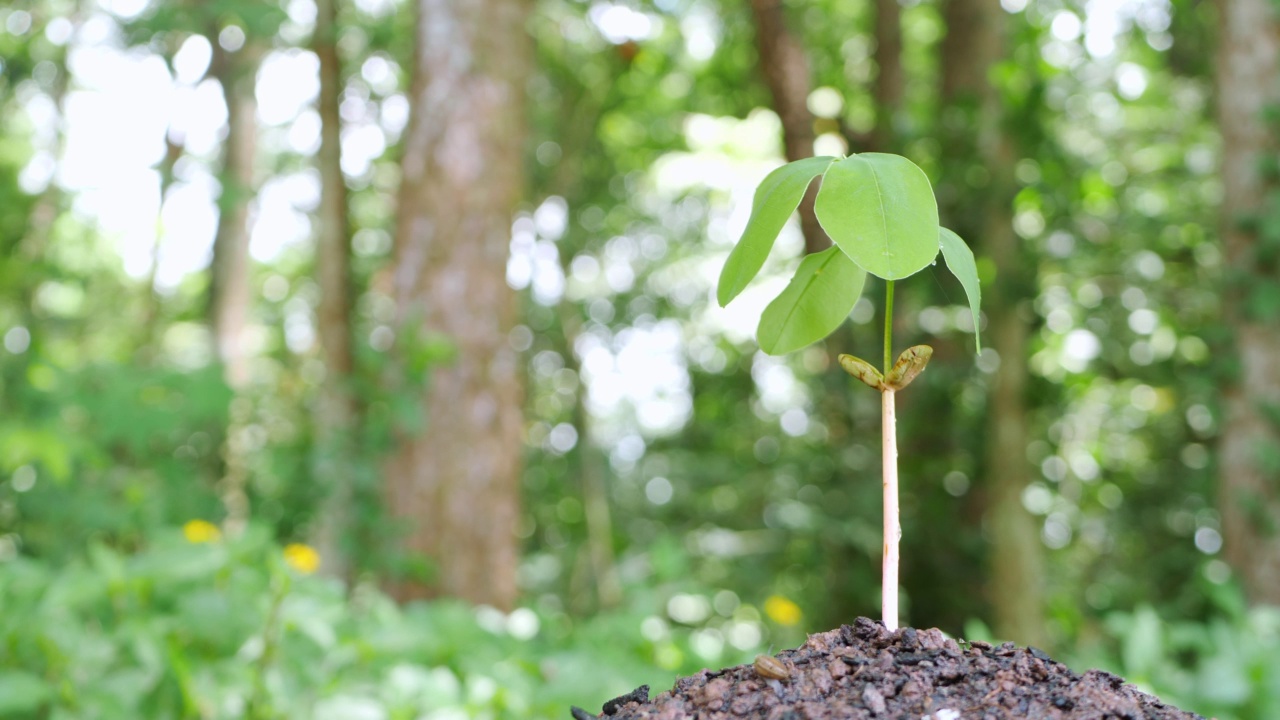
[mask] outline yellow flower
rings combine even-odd
[[[215,542],[221,538],[221,532],[217,526],[207,521],[198,519],[189,521],[183,525],[183,532],[184,536],[189,542],[197,544]]]
[[[784,626],[794,626],[799,622],[802,616],[802,611],[796,603],[782,596],[774,595],[766,599],[764,606],[765,614],[775,622]]]
[[[304,574],[311,574],[319,568],[321,560],[319,553],[309,545],[298,543],[291,543],[284,548],[284,559],[291,567]]]

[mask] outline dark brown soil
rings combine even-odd
[[[1201,716],[1171,707],[1125,683],[1121,677],[1093,669],[1080,676],[1035,648],[1016,648],[1011,642],[997,647],[982,642],[958,643],[935,629],[920,631],[907,627],[890,633],[878,622],[860,617],[854,625],[811,636],[802,647],[778,653],[774,664],[766,656],[754,663],[715,671],[705,670],[677,681],[674,687],[649,701],[647,686],[608,703],[598,717],[574,707],[575,720],[608,716],[612,720],[725,720],[747,718],[766,720],[890,719],[931,720],[1204,720]]]

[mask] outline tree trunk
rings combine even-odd
[[[894,125],[896,115],[901,111],[904,94],[904,74],[902,59],[901,7],[898,0],[875,0],[875,48],[872,56],[878,71],[871,91],[875,102],[875,126],[871,139],[871,150],[877,152],[893,152],[896,146]]]
[[[1017,189],[1013,173],[1017,154],[1010,133],[1004,132],[1001,99],[987,79],[989,69],[1005,55],[1005,14],[997,0],[949,0],[943,14],[949,27],[942,51],[942,94],[945,102],[976,111],[976,160],[990,173],[990,181],[973,204],[984,209],[982,215],[967,220],[971,225],[959,229],[977,243],[979,252],[995,261],[997,284],[984,289],[988,339],[1001,361],[991,386],[988,406],[984,481],[987,503],[984,514],[991,536],[988,596],[992,606],[995,632],[1001,637],[1032,645],[1045,645],[1042,545],[1034,518],[1022,507],[1021,496],[1030,479],[1031,466],[1025,455],[1028,442],[1026,385],[1029,376],[1027,350],[1030,328],[1022,310],[1035,288],[1022,245],[1012,228],[1012,202]]]
[[[941,43],[941,95],[944,103],[951,105],[968,100],[978,102],[995,93],[987,78],[991,66],[1005,55],[1004,12],[998,3],[987,0],[947,0],[942,8],[946,33]]]
[[[350,245],[347,192],[341,166],[340,130],[341,66],[337,48],[337,0],[318,0],[313,46],[319,61],[320,87],[318,109],[322,124],[317,164],[321,180],[321,200],[318,212],[317,269],[320,292],[318,311],[318,337],[326,370],[326,379],[320,388],[317,407],[315,475],[325,494],[315,532],[317,545],[327,572],[338,577],[350,578],[351,556],[345,542],[349,536],[351,504],[353,500],[351,442],[356,410],[351,384],[354,363],[351,312],[353,297],[350,266]]]
[[[790,162],[814,156],[814,118],[806,103],[811,90],[810,67],[804,49],[787,27],[784,10],[780,0],[750,0],[755,21],[759,66],[773,99],[773,108],[780,118],[783,128],[785,158]],[[816,183],[810,186],[799,206],[806,253],[814,253],[830,248],[831,242],[819,223],[814,208],[818,187]]]
[[[249,205],[254,193],[254,166],[256,154],[256,117],[255,78],[260,53],[249,42],[237,52],[229,53],[220,48],[215,33],[212,38],[214,53],[211,71],[222,86],[228,116],[220,177],[219,218],[214,239],[211,296],[211,310],[217,354],[224,367],[229,384],[234,388],[242,388],[249,378],[248,353],[245,344],[245,335],[252,295],[249,283]]]
[[[217,355],[223,366],[225,381],[238,396],[250,380],[250,358],[246,332],[252,300],[249,254],[249,205],[254,193],[254,168],[256,153],[256,115],[255,76],[263,51],[253,38],[237,51],[228,53],[219,46],[216,29],[210,36],[213,52],[211,71],[222,87],[228,115],[226,136],[223,142],[223,162],[220,176],[219,219],[215,235],[211,273],[210,309]],[[233,535],[242,529],[248,517],[247,474],[244,429],[250,419],[251,407],[237,398],[232,403],[226,441],[223,448],[224,473],[219,490],[226,514],[225,527]]]
[[[1274,3],[1269,0],[1222,0],[1220,7],[1217,81],[1220,125],[1223,137],[1223,205],[1220,219],[1226,270],[1231,281],[1224,297],[1224,315],[1234,334],[1235,349],[1230,359],[1239,371],[1224,391],[1219,470],[1219,498],[1226,557],[1239,574],[1250,602],[1280,605],[1280,475],[1280,365],[1275,358],[1280,357],[1280,311],[1265,295],[1280,279],[1275,236],[1265,237],[1260,230],[1264,214],[1277,212],[1267,206],[1266,197],[1276,189],[1276,177],[1263,175],[1264,161],[1274,158],[1279,148],[1267,117],[1280,103],[1280,28]]]
[[[402,324],[401,342],[430,332],[447,335],[457,353],[450,366],[435,368],[420,401],[427,420],[424,432],[402,435],[388,467],[386,498],[390,512],[408,522],[402,548],[432,561],[438,573],[431,584],[403,578],[390,583],[390,591],[401,600],[441,594],[510,609],[516,598],[518,478],[522,446],[521,399],[517,355],[507,340],[515,319],[516,299],[505,278],[512,214],[522,192],[525,125],[524,86],[533,55],[524,28],[530,6],[523,0],[417,0],[417,39],[411,91],[411,118],[406,137],[395,253],[394,291]],[[411,354],[415,348],[400,346],[401,354]]]

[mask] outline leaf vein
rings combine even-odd
[[[802,298],[808,291],[811,286],[829,263],[836,257],[836,253],[831,253],[827,258],[823,259],[817,269],[805,280],[804,284],[797,297]],[[789,309],[781,325],[783,331],[780,336],[788,330],[793,315],[802,303],[796,301]]]

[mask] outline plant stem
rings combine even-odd
[[[883,372],[886,377],[892,368],[892,325],[894,290],[894,281],[890,280],[886,282],[885,318],[884,323],[884,365]]]
[[[887,630],[897,630],[898,620],[898,581],[900,526],[899,517],[895,401],[895,390],[882,387],[883,542],[882,573],[882,619]],[[884,375],[888,376],[892,367],[892,327],[894,282],[890,279],[886,285],[884,344]]]
[[[898,581],[900,528],[899,521],[895,402],[895,390],[883,389],[882,394],[883,515],[882,606],[882,615],[885,628],[895,630],[898,624]]]

